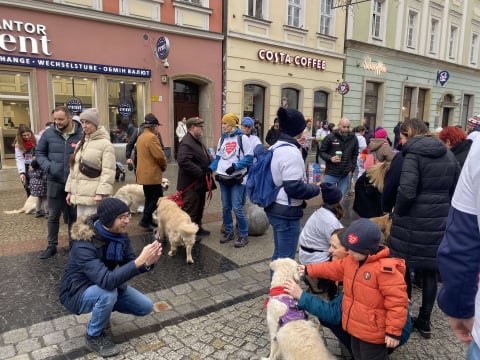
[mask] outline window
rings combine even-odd
[[[410,10],[408,16],[407,22],[406,41],[406,46],[409,48],[415,49],[416,47],[417,27],[417,22],[418,14],[415,12]]]
[[[372,37],[378,39],[382,38],[383,24],[383,1],[374,0],[373,4],[372,25]]]
[[[462,129],[465,129],[467,120],[470,116],[471,112],[471,107],[473,103],[473,96],[471,95],[464,95],[463,98],[463,102],[461,118],[461,123]]]
[[[403,104],[402,108],[404,120],[409,120],[412,116],[411,117],[412,111],[412,97],[414,88],[410,87],[405,87],[404,89],[403,100]]]
[[[84,109],[95,107],[95,80],[87,78],[66,76],[64,75],[53,75],[54,101],[55,107],[60,106],[68,106],[74,115],[79,114]]]
[[[378,100],[380,84],[372,82],[366,82],[366,86],[364,108],[364,116],[365,122],[371,129],[375,129],[376,127],[377,110],[378,106]]]
[[[266,0],[248,0],[248,15],[254,17],[261,19],[264,19],[264,11],[263,7]]]
[[[438,41],[439,21],[436,19],[432,18],[431,21],[430,25],[429,46],[429,53],[433,54],[437,54],[438,45]]]
[[[478,61],[479,41],[479,35],[474,33],[473,32],[472,36],[470,52],[470,61],[469,61],[471,65],[476,65]]]
[[[287,25],[294,27],[303,27],[303,0],[288,0],[288,9],[287,13],[288,15],[287,21]]]
[[[316,91],[314,94],[314,101],[313,116],[314,122],[319,121],[327,120],[328,110],[328,93],[321,91]]]
[[[454,59],[456,58],[457,44],[457,39],[458,29],[456,26],[452,25],[450,28],[449,41],[448,55],[449,59]]]
[[[320,33],[326,35],[333,35],[334,25],[333,20],[334,22],[333,9],[331,8],[332,4],[332,0],[322,0],[321,3],[320,26]]]
[[[281,102],[281,106],[288,108],[298,109],[299,91],[295,89],[291,88],[283,88],[282,91]]]
[[[416,116],[419,120],[424,121],[425,115],[425,107],[428,89],[419,89],[418,95],[417,108],[417,116]]]
[[[265,88],[261,86],[253,84],[246,84],[244,87],[244,103],[243,116],[246,117],[247,116],[259,121],[260,125],[257,136],[263,140],[264,128],[265,89]]]
[[[158,2],[137,0],[121,0],[120,11],[121,15],[129,16],[151,20],[160,21],[160,5]]]

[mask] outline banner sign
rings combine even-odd
[[[52,69],[84,72],[106,74],[127,76],[147,78],[151,78],[151,70],[149,69],[125,67],[121,66],[98,64],[60,60],[39,58],[19,56],[0,54],[0,64],[8,65],[25,66],[48,69]]]

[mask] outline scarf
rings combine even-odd
[[[105,239],[109,242],[106,254],[106,259],[110,261],[121,262],[123,261],[123,251],[126,244],[128,240],[127,236],[123,234],[113,233],[104,228],[99,219],[94,224],[95,228],[101,237]]]

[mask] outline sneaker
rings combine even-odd
[[[96,353],[102,357],[109,357],[114,356],[120,353],[120,349],[104,331],[98,336],[92,336],[86,335],[86,345],[88,349]]]
[[[53,256],[57,253],[57,247],[55,246],[48,246],[44,251],[40,253],[39,258],[42,259],[47,259]]]
[[[234,240],[235,237],[233,232],[231,233],[225,233],[225,235],[220,239],[220,243],[226,243],[230,241]]]
[[[209,236],[211,232],[201,227],[200,227],[196,234],[196,235],[201,236]]]
[[[234,247],[239,248],[243,247],[247,245],[249,241],[248,238],[248,236],[242,237],[238,236],[240,237],[235,241],[234,246]]]
[[[417,317],[412,317],[412,319],[413,327],[419,331],[420,335],[424,338],[428,339],[431,338],[431,331],[430,322],[422,319],[420,317],[416,318]]]

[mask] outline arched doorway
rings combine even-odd
[[[184,80],[177,80],[173,82],[174,108],[174,125],[173,129],[174,133],[179,121],[181,121],[183,117],[187,118],[199,115],[199,86],[192,82]],[[177,150],[178,152],[178,137],[174,134],[174,156],[176,160]]]

